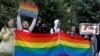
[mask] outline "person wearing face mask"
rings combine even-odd
[[[54,27],[50,29],[50,34],[58,33],[60,30],[60,20],[56,19],[55,21],[54,19]]]
[[[32,23],[29,28],[29,24],[28,21],[24,20],[24,22],[23,20],[21,24],[21,20],[20,15],[18,12],[17,21],[17,26],[18,30],[21,30],[25,32],[32,32],[33,28],[34,29],[37,19],[35,18],[34,17]]]
[[[2,39],[1,43],[0,44],[0,56],[13,56],[13,52],[14,44],[14,30],[15,32],[14,24],[14,20],[11,18],[7,20],[5,25],[1,30],[0,35],[0,39]]]

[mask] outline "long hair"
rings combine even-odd
[[[79,28],[74,25],[72,25],[71,28],[74,27],[75,27],[75,33],[79,34]],[[70,30],[71,32],[71,29]]]
[[[4,28],[5,26],[5,28],[9,28],[8,21],[12,19],[12,18],[9,17],[9,18],[5,20]]]

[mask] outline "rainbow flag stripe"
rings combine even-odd
[[[60,47],[58,48],[62,48],[60,52],[60,54],[67,54],[69,56],[91,56],[90,53],[90,42],[88,40],[84,40],[83,37],[77,36],[70,36],[65,33],[62,33],[61,31],[60,36],[60,42],[59,40],[60,44]]]
[[[72,39],[72,37],[66,34],[61,32],[58,38],[58,34],[41,34],[27,33],[17,30],[16,29],[15,35],[16,33],[15,43],[14,56],[90,56],[90,47],[89,43],[90,44],[88,40],[84,40],[83,38],[78,38],[80,36],[74,36]],[[77,37],[77,38],[73,38],[75,37]]]
[[[27,3],[21,2],[19,6],[20,8],[19,7],[20,11],[20,15],[31,17],[33,17],[37,18],[38,12],[38,6]]]

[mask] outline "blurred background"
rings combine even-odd
[[[49,30],[52,26],[53,28],[53,21],[56,19],[60,19],[61,21],[61,28],[65,31],[69,30],[70,26],[74,25],[78,27],[80,23],[100,23],[100,0],[8,0],[10,1],[6,0],[0,0],[0,28],[4,25],[5,21],[5,19],[10,18],[8,17],[16,19],[15,20],[16,23],[17,12],[19,7],[19,2],[26,2],[38,5],[39,9],[39,13],[38,18],[39,18],[43,21],[41,22],[45,22],[45,23],[48,27]],[[32,21],[30,20],[29,20],[30,22]]]

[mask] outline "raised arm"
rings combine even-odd
[[[29,28],[30,33],[34,28],[37,20],[38,19],[34,18],[33,19],[31,26]]]
[[[18,13],[17,20],[17,28],[18,30],[22,30],[21,22],[20,15]]]

